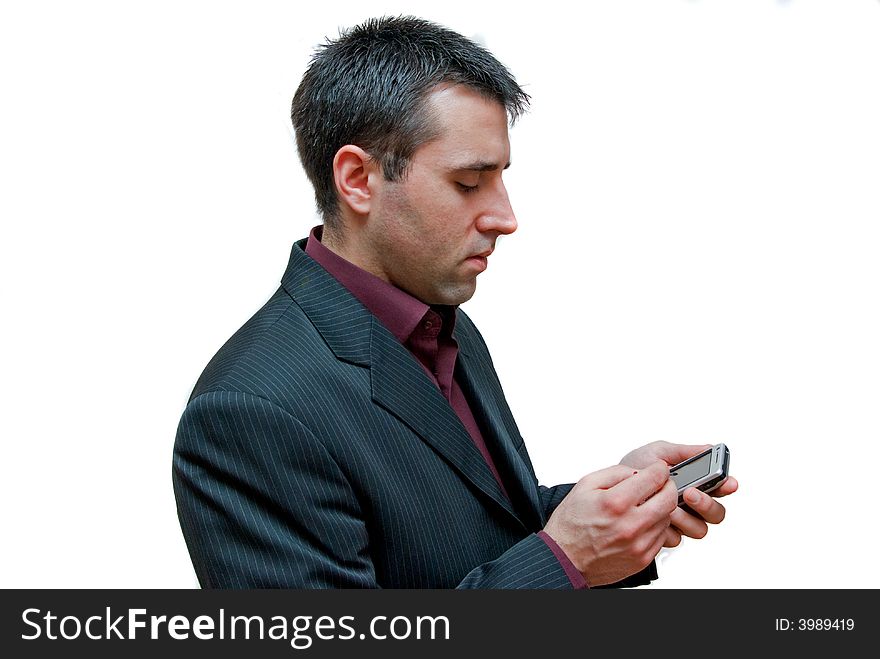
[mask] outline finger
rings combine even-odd
[[[711,496],[716,498],[726,496],[735,492],[738,490],[738,481],[732,477],[728,477],[721,486],[711,492]]]
[[[591,489],[608,489],[633,476],[635,470],[625,466],[619,465],[615,465],[610,467],[591,473],[581,478],[578,484],[583,484]]]
[[[677,547],[681,543],[682,537],[682,533],[674,526],[669,526],[666,530],[662,546],[670,548]]]
[[[671,526],[678,530],[680,534],[695,539],[702,539],[708,532],[708,525],[704,520],[694,515],[690,514],[681,508],[677,508],[670,516]]]
[[[637,508],[642,514],[648,516],[649,519],[664,520],[668,523],[671,514],[678,506],[678,494],[676,485],[673,479],[670,478],[660,489],[649,497],[650,498]]]
[[[654,559],[667,542],[672,542],[675,537],[670,535],[671,526],[659,534],[659,536],[649,551],[650,558]],[[680,543],[680,536],[679,541]]]
[[[707,522],[713,524],[717,524],[724,520],[726,512],[725,507],[711,496],[691,487],[684,491],[684,501],[691,510],[698,514]]]
[[[659,544],[659,546],[665,546],[666,541],[672,537],[669,533],[670,523],[669,517],[667,516],[662,519],[655,521],[642,532],[641,536],[646,544],[646,548]],[[673,534],[677,534],[677,531],[673,531]]]
[[[669,469],[665,462],[659,460],[643,470],[634,470],[630,477],[618,483],[609,490],[628,504],[634,506],[638,506],[649,499],[671,481]]]

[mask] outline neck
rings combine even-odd
[[[390,283],[384,272],[361,246],[363,243],[353,236],[351,229],[346,229],[344,233],[338,230],[328,230],[325,224],[320,237],[321,244],[335,254],[356,266]]]

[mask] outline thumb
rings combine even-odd
[[[661,457],[671,466],[675,465],[712,447],[712,444],[694,445],[673,444],[665,451]]]

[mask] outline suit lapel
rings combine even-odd
[[[483,429],[485,439],[513,504],[528,528],[539,528],[543,526],[538,497],[532,472],[519,455],[516,449],[518,432],[500,388],[488,385],[496,378],[494,370],[461,348],[458,357],[458,369],[456,375],[478,421]]]
[[[460,474],[515,519],[522,524],[511,503],[504,495],[484,459],[452,408],[406,348],[346,289],[322,267],[304,253],[305,239],[293,245],[289,264],[281,285],[303,310],[338,359],[370,368],[373,400],[404,423]]]
[[[447,400],[425,374],[415,359],[386,328],[374,319],[371,350],[371,371],[372,393],[374,401],[403,421],[465,478],[495,501],[498,505],[520,521],[509,500],[504,495],[484,459]]]

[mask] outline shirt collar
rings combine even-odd
[[[429,306],[406,292],[344,259],[321,243],[322,225],[318,225],[312,229],[307,241],[305,252],[335,278],[365,306],[401,343],[405,343],[431,308],[442,317],[445,331],[451,333],[454,326],[457,307],[439,305]]]

